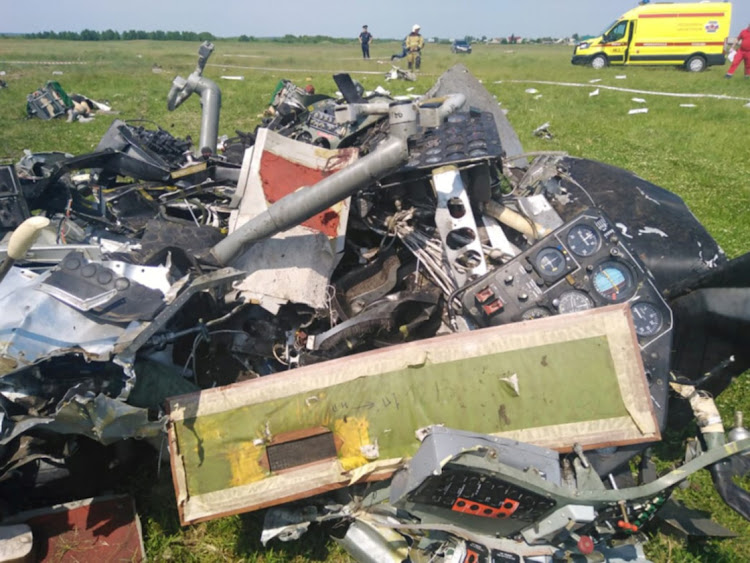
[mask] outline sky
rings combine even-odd
[[[318,0],[220,0],[77,0],[70,2],[59,0],[0,0],[0,33],[25,33],[45,31],[117,30],[146,30],[207,31],[218,37],[246,35],[258,37],[293,35],[324,35],[336,37],[357,37],[365,23],[375,38],[400,38],[409,33],[413,24],[419,24],[425,37],[455,38],[467,36],[503,37],[513,34],[525,37],[561,37],[573,35],[597,35],[627,10],[637,5],[637,0],[411,0]],[[730,33],[734,36],[750,23],[750,0],[738,0],[733,3],[733,15]]]

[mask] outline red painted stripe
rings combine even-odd
[[[724,17],[726,13],[676,13],[672,14],[664,13],[658,14],[639,14],[637,18],[674,18],[713,17]]]
[[[685,46],[723,46],[725,42],[669,42],[665,43],[655,42],[650,42],[648,43],[636,43],[635,46],[640,47],[644,47]]]

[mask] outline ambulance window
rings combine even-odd
[[[607,42],[617,41],[625,37],[627,29],[628,21],[620,21],[607,33],[605,38]]]

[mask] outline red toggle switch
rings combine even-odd
[[[495,299],[493,302],[487,303],[482,306],[483,311],[486,316],[490,317],[502,312],[504,307],[504,303],[499,299]]]

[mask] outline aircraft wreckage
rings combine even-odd
[[[708,468],[722,497],[741,515],[750,517],[749,497],[731,478],[746,471],[750,437],[740,422],[727,435],[712,399],[749,366],[749,254],[731,261],[679,198],[628,171],[559,153],[526,154],[491,95],[460,65],[446,72],[426,95],[411,100],[365,91],[346,74],[334,76],[341,96],[323,96],[282,80],[272,97],[269,116],[257,130],[220,144],[217,138],[221,91],[201,73],[213,46],[203,44],[194,74],[175,80],[167,102],[174,111],[195,92],[201,97],[204,118],[197,154],[166,132],[115,121],[93,154],[75,156],[59,153],[27,154],[17,165],[0,167],[3,241],[0,293],[0,406],[2,413],[0,488],[11,512],[34,507],[77,476],[95,496],[99,465],[79,462],[89,448],[134,438],[159,446],[166,435],[182,524],[267,508],[263,541],[297,539],[311,523],[337,519],[346,524],[336,538],[358,561],[550,561],[559,559],[645,561],[640,532],[672,504],[670,519],[682,521],[669,493],[695,470]],[[657,477],[649,450],[667,428],[681,426],[696,418],[701,436],[680,468]]]

